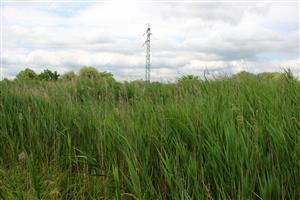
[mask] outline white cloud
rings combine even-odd
[[[119,1],[113,1],[97,4],[83,4],[80,8],[77,3],[63,4],[56,3],[48,4],[33,3],[9,4],[4,6],[3,41],[3,54],[4,72],[6,76],[14,76],[21,68],[30,66],[39,71],[45,68],[55,69],[62,73],[70,69],[78,70],[79,66],[90,65],[113,72],[118,79],[140,79],[144,77],[144,70],[145,50],[141,46],[144,40],[142,36],[148,22],[151,23],[153,33],[151,53],[152,78],[156,80],[171,80],[182,74],[194,74],[199,75],[206,69],[217,72],[226,72],[231,73],[243,70],[249,70],[254,72],[282,70],[279,66],[284,65],[299,73],[299,4],[283,3],[151,3],[142,3]]]

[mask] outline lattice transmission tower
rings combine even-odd
[[[148,27],[146,31],[144,34],[144,35],[146,34],[147,37],[145,42],[144,42],[143,46],[146,45],[146,55],[145,72],[145,80],[149,82],[150,82],[150,36],[152,35],[149,23],[148,26]]]

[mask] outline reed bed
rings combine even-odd
[[[70,81],[0,81],[0,198],[7,199],[244,199],[300,199],[300,83],[286,73],[281,80],[267,80],[259,77],[221,78],[214,80],[184,79],[175,83],[150,83],[139,81],[121,83],[113,81],[82,78]]]

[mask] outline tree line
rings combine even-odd
[[[56,72],[58,71],[53,71],[46,69],[38,74],[33,69],[27,68],[19,72],[16,76],[15,80],[19,81],[30,80],[36,80],[53,81],[62,80],[71,81],[80,78],[96,79],[100,79],[116,81],[114,78],[112,73],[104,71],[98,71],[95,67],[89,66],[85,66],[80,69],[78,74],[73,71],[68,71],[61,75]],[[286,78],[288,76],[289,79],[297,79],[292,73],[290,69],[286,69],[285,73],[275,72],[264,72],[256,75],[246,71],[242,71],[229,77],[228,76],[220,77],[218,78],[231,78],[236,80],[247,79],[253,79],[258,78],[266,80],[278,80]],[[194,75],[186,75],[177,79],[177,83],[199,81],[201,77]]]
[[[39,74],[37,73],[33,70],[29,68],[27,68],[19,72],[16,76],[15,80],[23,81],[24,80],[38,80],[51,81],[55,81],[59,79],[64,80],[74,80],[79,77],[92,79],[103,78],[110,79],[114,79],[112,74],[108,72],[102,72],[98,71],[95,67],[87,66],[80,68],[79,74],[77,74],[73,71],[69,71],[61,75],[56,72],[58,71],[52,71],[48,69],[46,69],[40,73]]]

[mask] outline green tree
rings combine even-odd
[[[89,66],[84,66],[86,67],[82,67],[80,70],[79,75],[82,79],[83,78],[95,79],[99,77],[99,73],[97,69],[93,67]]]
[[[62,80],[66,80],[69,81],[76,79],[77,77],[76,73],[74,71],[71,71],[64,73],[61,77]]]
[[[37,79],[38,76],[37,75],[32,69],[27,68],[24,70],[20,71],[18,75],[16,76],[16,80],[33,80]]]
[[[105,72],[99,72],[99,76],[100,78],[109,79],[114,79],[113,76],[113,74],[109,72],[103,71]]]
[[[43,72],[38,75],[39,79],[42,80],[50,81],[57,80],[59,76],[59,75],[56,71],[52,72],[51,70],[47,69],[46,68]]]
[[[265,80],[279,80],[284,78],[284,74],[277,72],[264,72],[257,75],[257,77],[258,77]]]
[[[79,73],[79,77],[83,78],[96,79],[100,79],[110,81],[115,81],[114,77],[113,79],[113,74],[109,72],[99,72],[95,67],[87,66],[86,66],[81,68]]]
[[[252,80],[258,77],[256,75],[246,71],[242,71],[238,73],[233,75],[232,78],[235,80],[239,81],[252,79]]]

